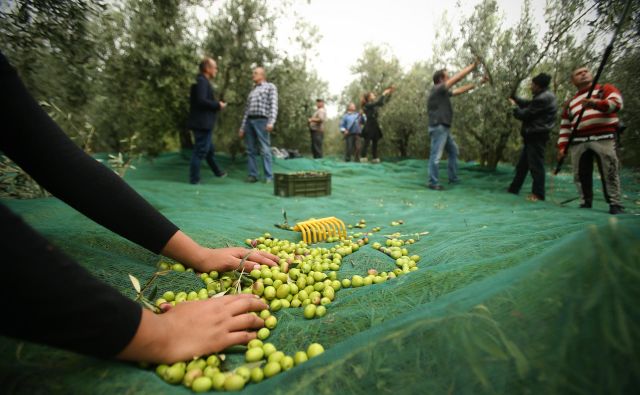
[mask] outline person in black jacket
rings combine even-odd
[[[509,99],[514,106],[513,113],[516,118],[522,121],[521,133],[524,143],[520,158],[516,167],[516,174],[507,192],[518,194],[523,184],[527,174],[530,170],[533,179],[532,192],[528,199],[534,201],[545,199],[545,169],[544,165],[545,147],[551,130],[554,126],[556,121],[556,114],[558,109],[555,95],[547,89],[552,78],[547,74],[541,73],[532,79],[531,86],[532,100],[527,100],[515,97]]]
[[[250,295],[234,295],[179,304],[163,314],[155,314],[101,281],[47,240],[18,216],[0,203],[0,249],[2,253],[3,273],[1,279],[2,289],[7,295],[21,295],[3,307],[0,335],[44,344],[98,357],[159,363],[172,363],[220,351],[232,345],[245,343],[256,337],[255,329],[264,326],[263,320],[249,313],[267,308],[257,297]],[[111,170],[81,150],[43,110],[23,85],[15,70],[0,52],[0,151],[12,160],[55,196],[94,221],[125,238],[151,251],[181,262],[199,272],[217,271],[222,272],[238,269],[244,257],[250,254],[243,265],[246,272],[264,265],[274,266],[279,258],[271,254],[240,248],[209,249],[196,243],[146,201]],[[25,292],[25,284],[38,292]]]
[[[381,129],[378,122],[378,114],[379,110],[386,102],[395,89],[392,87],[384,90],[381,96],[376,101],[376,95],[372,92],[368,92],[364,94],[361,100],[361,107],[365,117],[365,123],[362,132],[362,137],[364,140],[362,148],[360,161],[365,162],[367,161],[367,153],[370,142],[372,146],[372,163],[380,163],[377,150],[378,148],[378,141],[383,137]]]
[[[190,166],[190,184],[198,184],[200,181],[200,168],[201,162],[204,158],[213,172],[218,177],[223,177],[227,175],[216,163],[214,157],[214,145],[212,141],[212,135],[218,112],[225,108],[226,104],[222,101],[215,98],[214,90],[209,82],[209,80],[215,77],[218,71],[216,62],[210,58],[206,58],[201,61],[199,68],[201,70],[196,79],[196,83],[191,86],[190,103],[190,112],[188,122],[188,127],[192,130],[194,137],[194,144]]]

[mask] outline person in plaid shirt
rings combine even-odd
[[[248,175],[247,182],[254,183],[258,181],[258,171],[256,157],[258,149],[262,157],[265,181],[268,183],[273,181],[272,166],[272,159],[270,141],[270,136],[277,118],[278,108],[278,95],[276,85],[266,81],[266,74],[264,68],[258,67],[253,70],[252,78],[255,84],[248,96],[242,124],[239,131],[240,138],[244,138],[248,156]]]

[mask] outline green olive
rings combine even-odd
[[[307,352],[307,354],[310,359],[315,357],[323,353],[325,351],[324,350],[323,346],[318,343],[313,343],[308,347]]]
[[[357,275],[354,275],[352,278],[351,282],[353,287],[360,287],[364,285],[364,280],[361,276]]]
[[[272,286],[267,286],[264,290],[264,294],[263,292],[264,297],[268,300],[273,300],[276,296],[276,288]]]
[[[316,305],[314,304],[308,304],[304,309],[303,314],[305,318],[310,319],[314,318],[316,313]]]
[[[162,296],[162,298],[166,300],[168,302],[174,301],[175,299],[175,293],[172,291],[166,291]]]
[[[203,375],[208,377],[213,378],[214,374],[221,371],[216,367],[208,366],[206,366],[203,372]]]
[[[245,379],[239,375],[235,374],[231,374],[226,377],[224,384],[224,390],[227,391],[239,391],[243,389],[245,385]]]
[[[169,366],[165,364],[161,364],[157,366],[155,370],[158,375],[162,377]]]
[[[257,338],[261,340],[263,340],[267,339],[270,335],[270,330],[267,328],[261,328],[257,333]]]
[[[245,383],[249,381],[250,379],[250,375],[251,373],[249,368],[245,366],[240,366],[242,367],[238,367],[235,371],[235,374],[238,375],[244,379]]]
[[[275,316],[271,316],[264,320],[265,326],[265,327],[269,329],[273,329],[276,327],[277,323],[277,319]]]
[[[247,346],[249,349],[253,348],[258,347],[262,348],[263,344],[263,342],[259,339],[252,339],[247,345]]]
[[[209,366],[215,367],[219,367],[221,362],[218,356],[214,354],[212,355],[210,355],[206,360],[206,364]]]
[[[271,343],[265,343],[263,346],[264,355],[265,357],[269,357],[269,356],[277,351],[276,347]]]
[[[290,369],[294,366],[294,361],[293,357],[289,356],[285,356],[280,362],[281,366],[283,371],[286,371]]]
[[[190,361],[186,368],[187,371],[190,371],[194,369],[203,369],[207,366],[207,362],[203,359],[198,358],[194,360]]]
[[[308,359],[308,357],[305,351],[299,351],[295,353],[293,358],[296,366],[301,364],[307,361]]]
[[[322,317],[325,315],[326,315],[327,310],[325,306],[323,305],[321,305],[316,307],[315,316],[318,317]]]
[[[262,360],[264,357],[264,350],[260,347],[254,347],[248,349],[245,354],[245,358],[246,362],[256,362]]]
[[[211,378],[212,382],[212,385],[215,390],[219,391],[224,389],[224,384],[226,380],[226,375],[223,373],[219,372],[214,374],[215,375]]]
[[[254,367],[251,371],[251,381],[255,383],[261,382],[264,378],[264,373],[261,367]]]
[[[187,387],[191,387],[193,381],[199,377],[203,376],[203,372],[201,369],[197,368],[198,369],[192,369],[187,371],[183,378],[182,383]]]
[[[192,390],[197,393],[205,392],[210,391],[213,385],[213,382],[211,378],[206,376],[202,376],[195,379],[192,384],[191,387]]]
[[[187,296],[187,300],[192,301],[198,299],[198,293],[194,291],[191,291]]]
[[[279,362],[270,362],[265,365],[263,369],[264,375],[264,377],[269,378],[274,376],[281,372],[282,368]]]
[[[180,263],[176,263],[172,265],[171,268],[173,271],[182,272],[183,272],[186,270],[184,266]]]
[[[163,376],[164,380],[171,384],[177,384],[181,382],[184,377],[185,373],[185,365],[182,361],[182,363],[177,363],[172,365],[166,369]]]
[[[271,316],[271,312],[267,309],[263,310],[259,313],[260,318],[264,319],[263,320]]]
[[[341,281],[341,283],[343,288],[347,288],[351,287],[352,283],[350,279],[346,279],[346,278]]]
[[[271,312],[276,312],[282,309],[282,303],[280,299],[273,299],[271,302],[269,307]]]
[[[285,356],[285,354],[281,351],[277,351],[268,356],[268,362],[280,362]]]

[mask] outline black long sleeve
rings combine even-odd
[[[0,330],[2,335],[45,344],[99,357],[111,357],[117,355],[132,340],[141,319],[142,308],[134,302],[94,277],[87,271],[53,246],[4,206],[0,204],[0,247],[3,271],[1,284],[4,292],[9,295],[19,295],[13,301],[4,304],[2,311],[3,323]]]
[[[57,250],[5,207],[0,205],[0,248],[5,272],[2,277],[2,286],[5,293],[22,296],[5,306],[1,334],[43,343],[97,356],[114,356],[123,349],[133,337],[141,319],[141,308],[114,289],[101,282],[68,257]],[[154,252],[158,253],[179,229],[158,212],[113,172],[80,150],[47,115],[29,94],[14,70],[0,52],[0,150],[19,165],[50,192],[93,220],[126,238]],[[25,283],[33,291],[24,292]]]
[[[2,151],[52,194],[93,220],[114,232],[156,253],[160,252],[172,236],[178,231],[177,227],[156,210],[112,171],[85,153],[70,140],[58,126],[40,107],[30,95],[18,77],[16,72],[0,53],[0,151]]]

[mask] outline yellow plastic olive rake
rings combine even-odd
[[[347,237],[347,232],[345,224],[341,220],[334,217],[327,217],[325,218],[309,220],[297,223],[292,230],[301,232],[303,240],[304,241],[309,244],[325,241],[329,237],[338,237],[341,239]]]

